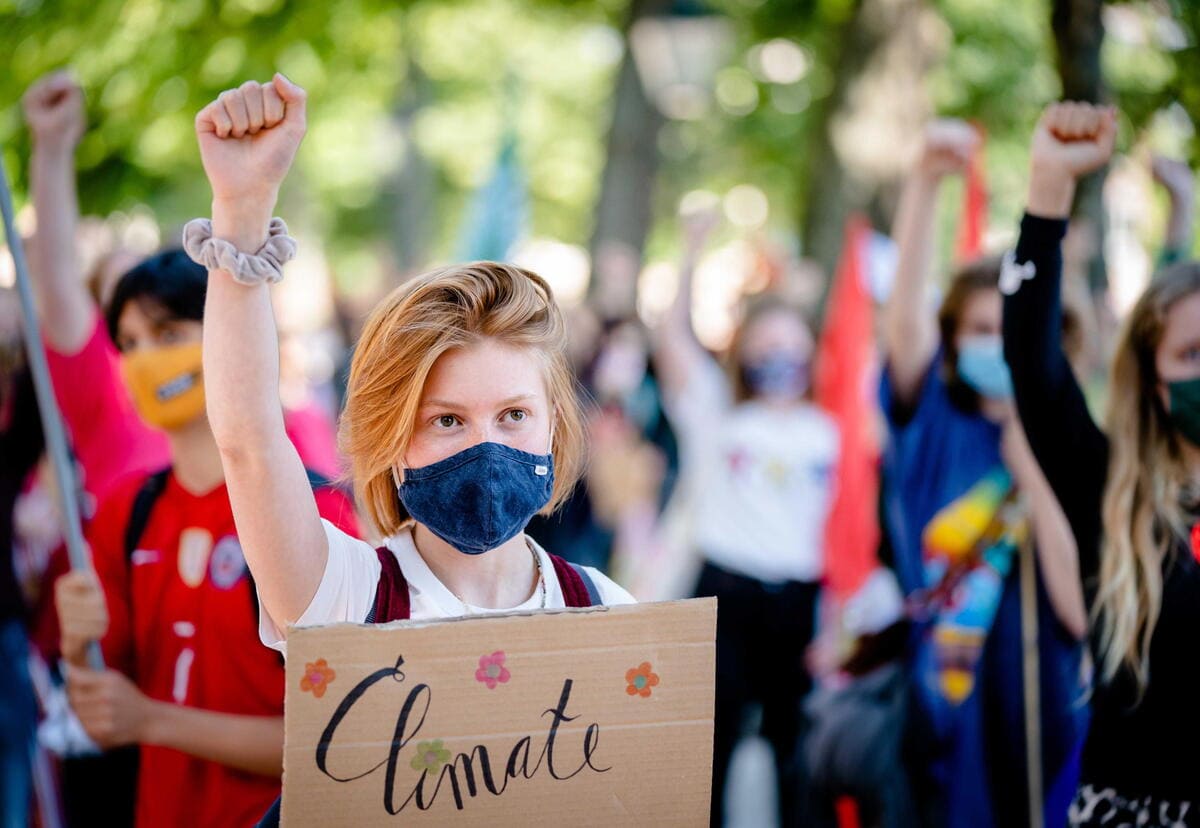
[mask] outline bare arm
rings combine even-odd
[[[282,716],[265,717],[213,712],[159,701],[150,701],[151,709],[147,720],[144,743],[172,748],[196,757],[215,762],[237,769],[266,776],[281,776],[283,761],[284,721]]]
[[[69,75],[59,72],[41,79],[24,95],[23,106],[34,139],[30,173],[37,218],[37,230],[31,244],[32,261],[37,274],[33,285],[46,340],[56,351],[69,354],[77,353],[86,342],[94,324],[96,310],[79,273],[75,241],[79,210],[75,183],[74,150],[84,130],[83,95]]]
[[[675,299],[655,331],[655,364],[668,397],[678,395],[685,390],[695,366],[711,358],[697,340],[691,322],[694,271],[706,241],[717,222],[717,212],[710,210],[685,218],[684,249],[679,271],[679,281]]]
[[[1087,615],[1082,586],[1077,545],[1067,518],[1028,445],[1019,421],[1014,415],[1003,431],[1002,449],[1005,462],[1024,495],[1031,511],[1031,521],[1041,577],[1056,616],[1067,632],[1077,640],[1082,640],[1087,632]]]
[[[249,287],[235,283],[228,272],[210,271],[204,330],[204,368],[208,415],[222,458],[230,499],[240,541],[264,607],[282,630],[302,614],[317,590],[329,552],[314,499],[299,456],[285,434],[279,395],[279,360],[276,327],[268,288],[264,285]],[[213,190],[213,236],[230,241],[241,251],[255,253],[262,245],[280,186],[305,132],[305,92],[278,75],[271,84],[248,83],[224,94],[197,115],[196,126],[203,163]]]
[[[149,698],[125,675],[114,669],[97,671],[71,664],[67,668],[68,693],[71,705],[89,736],[105,749],[128,744],[146,744],[168,747],[237,769],[267,776],[279,776],[282,772],[283,716],[254,716],[213,712]]]
[[[938,338],[935,315],[927,304],[927,287],[934,256],[937,198],[941,182],[946,175],[964,169],[978,140],[974,130],[964,122],[947,120],[932,123],[927,129],[922,155],[904,187],[894,226],[893,235],[898,247],[898,259],[893,288],[884,310],[884,349],[894,394],[902,401],[913,401],[938,346]]]

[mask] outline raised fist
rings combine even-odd
[[[1064,218],[1069,217],[1077,179],[1103,166],[1113,154],[1116,129],[1116,112],[1113,108],[1073,102],[1054,103],[1046,108],[1035,130],[1031,145],[1031,172],[1027,210],[1032,215],[1047,218]]]
[[[40,148],[55,148],[71,150],[76,146],[83,134],[86,124],[82,90],[68,72],[61,71],[42,77],[28,89],[22,100],[25,117],[33,135],[35,145]]]
[[[1151,169],[1154,180],[1164,187],[1173,202],[1180,203],[1190,203],[1194,192],[1194,176],[1191,169],[1186,162],[1156,154],[1151,161]]]
[[[939,119],[930,122],[926,127],[922,150],[918,162],[918,170],[928,175],[938,177],[964,171],[980,143],[980,134],[971,124],[958,119]]]
[[[1045,109],[1033,136],[1031,148],[1031,164],[1035,170],[1058,171],[1076,179],[1103,166],[1112,156],[1116,131],[1116,112],[1114,108],[1076,102],[1053,103]]]
[[[214,199],[219,201],[256,199],[269,200],[272,207],[280,185],[289,170],[306,130],[306,92],[277,73],[271,82],[262,84],[250,81],[235,89],[225,91],[196,115],[195,124],[203,165],[212,188]]]

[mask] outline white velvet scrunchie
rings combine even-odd
[[[271,284],[278,282],[283,278],[282,266],[296,256],[297,242],[288,235],[288,228],[281,218],[273,217],[268,225],[268,237],[261,248],[253,255],[240,252],[231,242],[214,238],[211,220],[200,218],[188,222],[183,229],[183,248],[191,259],[209,270],[224,270],[230,273],[235,281],[244,285],[255,285],[265,282]]]

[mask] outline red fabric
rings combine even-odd
[[[859,828],[860,822],[856,801],[849,797],[841,797],[836,800],[835,806],[838,824],[839,828]]]
[[[572,608],[592,607],[591,598],[579,572],[565,560],[555,555],[550,555],[559,583],[563,591],[566,606]]]
[[[284,413],[285,430],[290,440],[294,444],[306,467],[331,479],[338,478],[342,472],[336,445],[336,425],[329,415],[316,401],[310,401],[303,406],[296,408],[285,408]]]
[[[410,619],[411,608],[407,581],[393,553],[384,546],[376,549],[382,568],[376,591],[373,612],[374,624]],[[566,606],[574,608],[592,606],[591,598],[579,573],[568,563],[558,556],[549,555],[563,593]]]
[[[980,140],[966,170],[964,186],[964,200],[962,220],[959,226],[959,234],[957,244],[957,257],[960,262],[966,262],[977,258],[984,253],[984,238],[987,226],[988,196],[984,167],[984,133],[979,129]]]
[[[400,620],[409,620],[411,613],[410,598],[408,585],[394,554],[386,547],[379,547],[376,551],[382,568],[380,578],[377,584],[375,600],[372,616],[375,623],[384,623]]]
[[[877,516],[879,445],[878,411],[874,393],[878,366],[873,327],[873,307],[866,283],[871,229],[864,217],[854,215],[846,226],[844,247],[829,301],[818,351],[814,390],[816,402],[832,416],[839,427],[841,442],[836,474],[837,486],[825,530],[826,582],[836,597],[844,598],[856,591],[877,564],[876,552],[880,537]]]
[[[104,500],[113,486],[130,475],[159,469],[172,465],[165,434],[145,424],[138,415],[120,373],[118,352],[109,338],[105,324],[97,312],[92,333],[82,348],[75,354],[61,354],[46,343],[46,354],[57,398],[83,477],[82,484],[94,503]],[[333,479],[340,475],[334,425],[314,403],[306,408],[284,411],[285,428],[306,467]]]
[[[277,653],[262,646],[258,638],[256,605],[235,528],[225,485],[199,497],[187,493],[172,475],[152,511],[132,560],[125,556],[124,533],[134,499],[146,476],[140,474],[116,486],[89,526],[88,539],[107,600],[111,626],[102,643],[107,664],[128,674],[148,697],[210,711],[257,716],[283,715],[284,671]],[[186,825],[190,826],[253,825],[280,792],[280,780],[246,773],[167,748],[142,746],[136,810],[138,826]],[[315,492],[320,513],[346,531],[357,532],[352,504],[342,493],[329,489]]]

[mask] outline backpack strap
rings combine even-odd
[[[172,467],[167,467],[148,476],[145,480],[135,496],[127,523],[124,538],[124,550],[126,561],[130,562],[133,554],[144,533],[154,506],[162,494]]]
[[[578,608],[602,605],[597,588],[592,578],[583,568],[570,563],[558,556],[551,554],[550,557],[563,592],[566,607]]]
[[[592,606],[603,606],[603,601],[601,597],[597,586],[594,580],[583,566],[572,563],[569,565],[576,571],[583,583]]]
[[[366,618],[364,623],[383,623],[399,620],[409,620],[411,612],[409,589],[407,581],[394,554],[385,545],[375,549],[381,565],[380,577],[377,583],[374,603]]]

